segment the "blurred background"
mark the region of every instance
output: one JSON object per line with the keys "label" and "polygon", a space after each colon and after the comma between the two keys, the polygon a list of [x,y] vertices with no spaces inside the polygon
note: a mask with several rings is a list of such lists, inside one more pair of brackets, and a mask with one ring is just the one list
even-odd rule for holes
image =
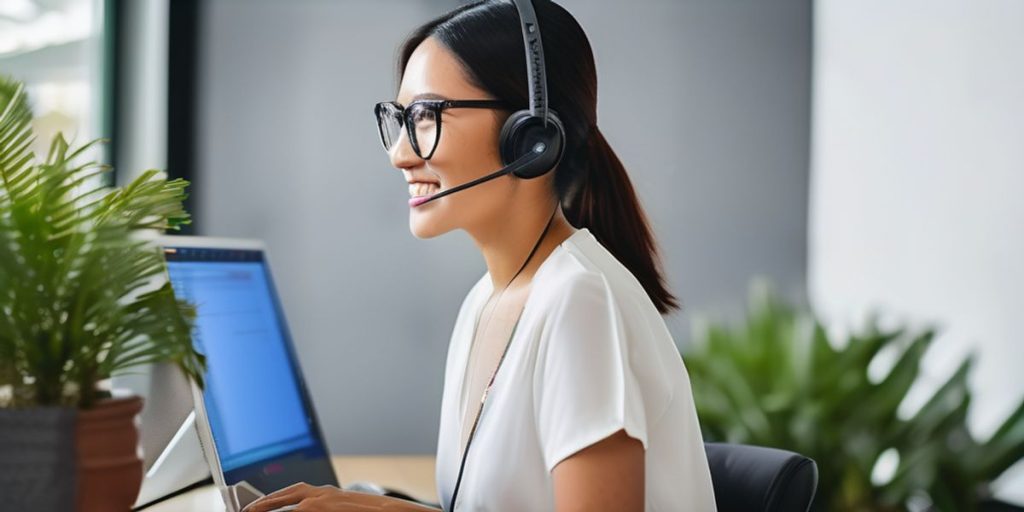
{"label": "blurred background", "polygon": [[[1019,320],[1024,301],[1024,84],[1024,2],[1017,0],[772,0],[562,0],[585,28],[595,52],[599,81],[599,125],[629,171],[658,237],[671,289],[683,300],[684,310],[665,319],[683,355],[708,324],[736,325],[747,315],[749,283],[757,277],[773,283],[783,301],[814,313],[836,341],[846,339],[874,313],[884,326],[937,327],[937,333],[899,407],[900,418],[912,418],[969,354],[974,354],[964,418],[974,438],[989,439],[1017,409],[1024,394]],[[445,0],[0,0],[0,71],[28,84],[41,141],[59,130],[81,142],[97,137],[111,138],[93,156],[116,166],[112,181],[121,184],[150,167],[190,180],[192,234],[260,238],[268,244],[283,305],[331,451],[346,454],[434,453],[447,344],[461,300],[486,269],[472,241],[462,232],[419,241],[408,232],[407,187],[380,147],[371,105],[396,95],[395,58],[399,43],[414,27],[465,2]],[[1017,454],[991,488],[1006,501],[1024,504],[1024,467]],[[899,356],[882,351],[877,366]]]}

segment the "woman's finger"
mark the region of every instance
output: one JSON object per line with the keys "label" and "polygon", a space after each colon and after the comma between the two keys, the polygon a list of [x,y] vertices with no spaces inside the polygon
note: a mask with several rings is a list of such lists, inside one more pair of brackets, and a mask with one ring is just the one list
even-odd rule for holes
{"label": "woman's finger", "polygon": [[297,512],[331,512],[343,510],[346,512],[373,512],[381,510],[380,496],[373,496],[378,499],[374,502],[367,503],[361,498],[360,493],[352,493],[339,490],[339,491],[312,497],[302,500],[296,509]]}
{"label": "woman's finger", "polygon": [[259,499],[251,503],[242,509],[242,512],[267,512],[287,505],[291,505],[302,501],[302,496],[285,495],[287,496],[276,496],[272,498],[268,496]]}
{"label": "woman's finger", "polygon": [[287,505],[295,504],[300,502],[316,488],[305,483],[298,483],[274,492],[258,499],[243,508],[243,512],[264,512]]}

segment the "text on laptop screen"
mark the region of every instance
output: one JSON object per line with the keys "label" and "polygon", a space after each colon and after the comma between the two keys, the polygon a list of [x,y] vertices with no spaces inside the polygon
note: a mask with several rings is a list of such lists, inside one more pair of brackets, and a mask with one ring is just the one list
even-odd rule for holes
{"label": "text on laptop screen", "polygon": [[196,349],[207,356],[204,396],[212,432],[224,471],[307,447],[315,442],[290,358],[286,334],[262,251],[191,248],[170,248],[166,252],[170,280],[177,296],[196,305],[198,314],[193,339]]}

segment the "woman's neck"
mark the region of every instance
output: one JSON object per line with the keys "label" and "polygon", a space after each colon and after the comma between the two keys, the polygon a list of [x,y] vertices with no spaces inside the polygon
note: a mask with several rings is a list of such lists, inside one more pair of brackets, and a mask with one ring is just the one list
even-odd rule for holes
{"label": "woman's neck", "polygon": [[[512,219],[483,232],[470,233],[484,257],[492,282],[494,290],[501,290],[516,276],[515,281],[509,289],[515,289],[530,281],[534,273],[556,247],[576,231],[567,220],[559,207],[553,218],[551,208],[533,208],[529,213],[517,215]],[[545,228],[550,218],[551,224],[530,260],[517,277],[516,273],[523,265]]]}

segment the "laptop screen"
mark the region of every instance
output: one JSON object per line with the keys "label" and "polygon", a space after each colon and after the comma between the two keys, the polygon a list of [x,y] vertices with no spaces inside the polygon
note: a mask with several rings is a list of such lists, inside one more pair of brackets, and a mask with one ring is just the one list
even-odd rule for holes
{"label": "laptop screen", "polygon": [[322,452],[315,423],[300,386],[301,380],[291,350],[287,331],[263,254],[261,250],[165,247],[169,276],[176,295],[196,305],[198,314],[193,340],[197,350],[207,356],[204,397],[211,429],[225,474],[229,476],[234,469],[266,461],[314,446]]}

